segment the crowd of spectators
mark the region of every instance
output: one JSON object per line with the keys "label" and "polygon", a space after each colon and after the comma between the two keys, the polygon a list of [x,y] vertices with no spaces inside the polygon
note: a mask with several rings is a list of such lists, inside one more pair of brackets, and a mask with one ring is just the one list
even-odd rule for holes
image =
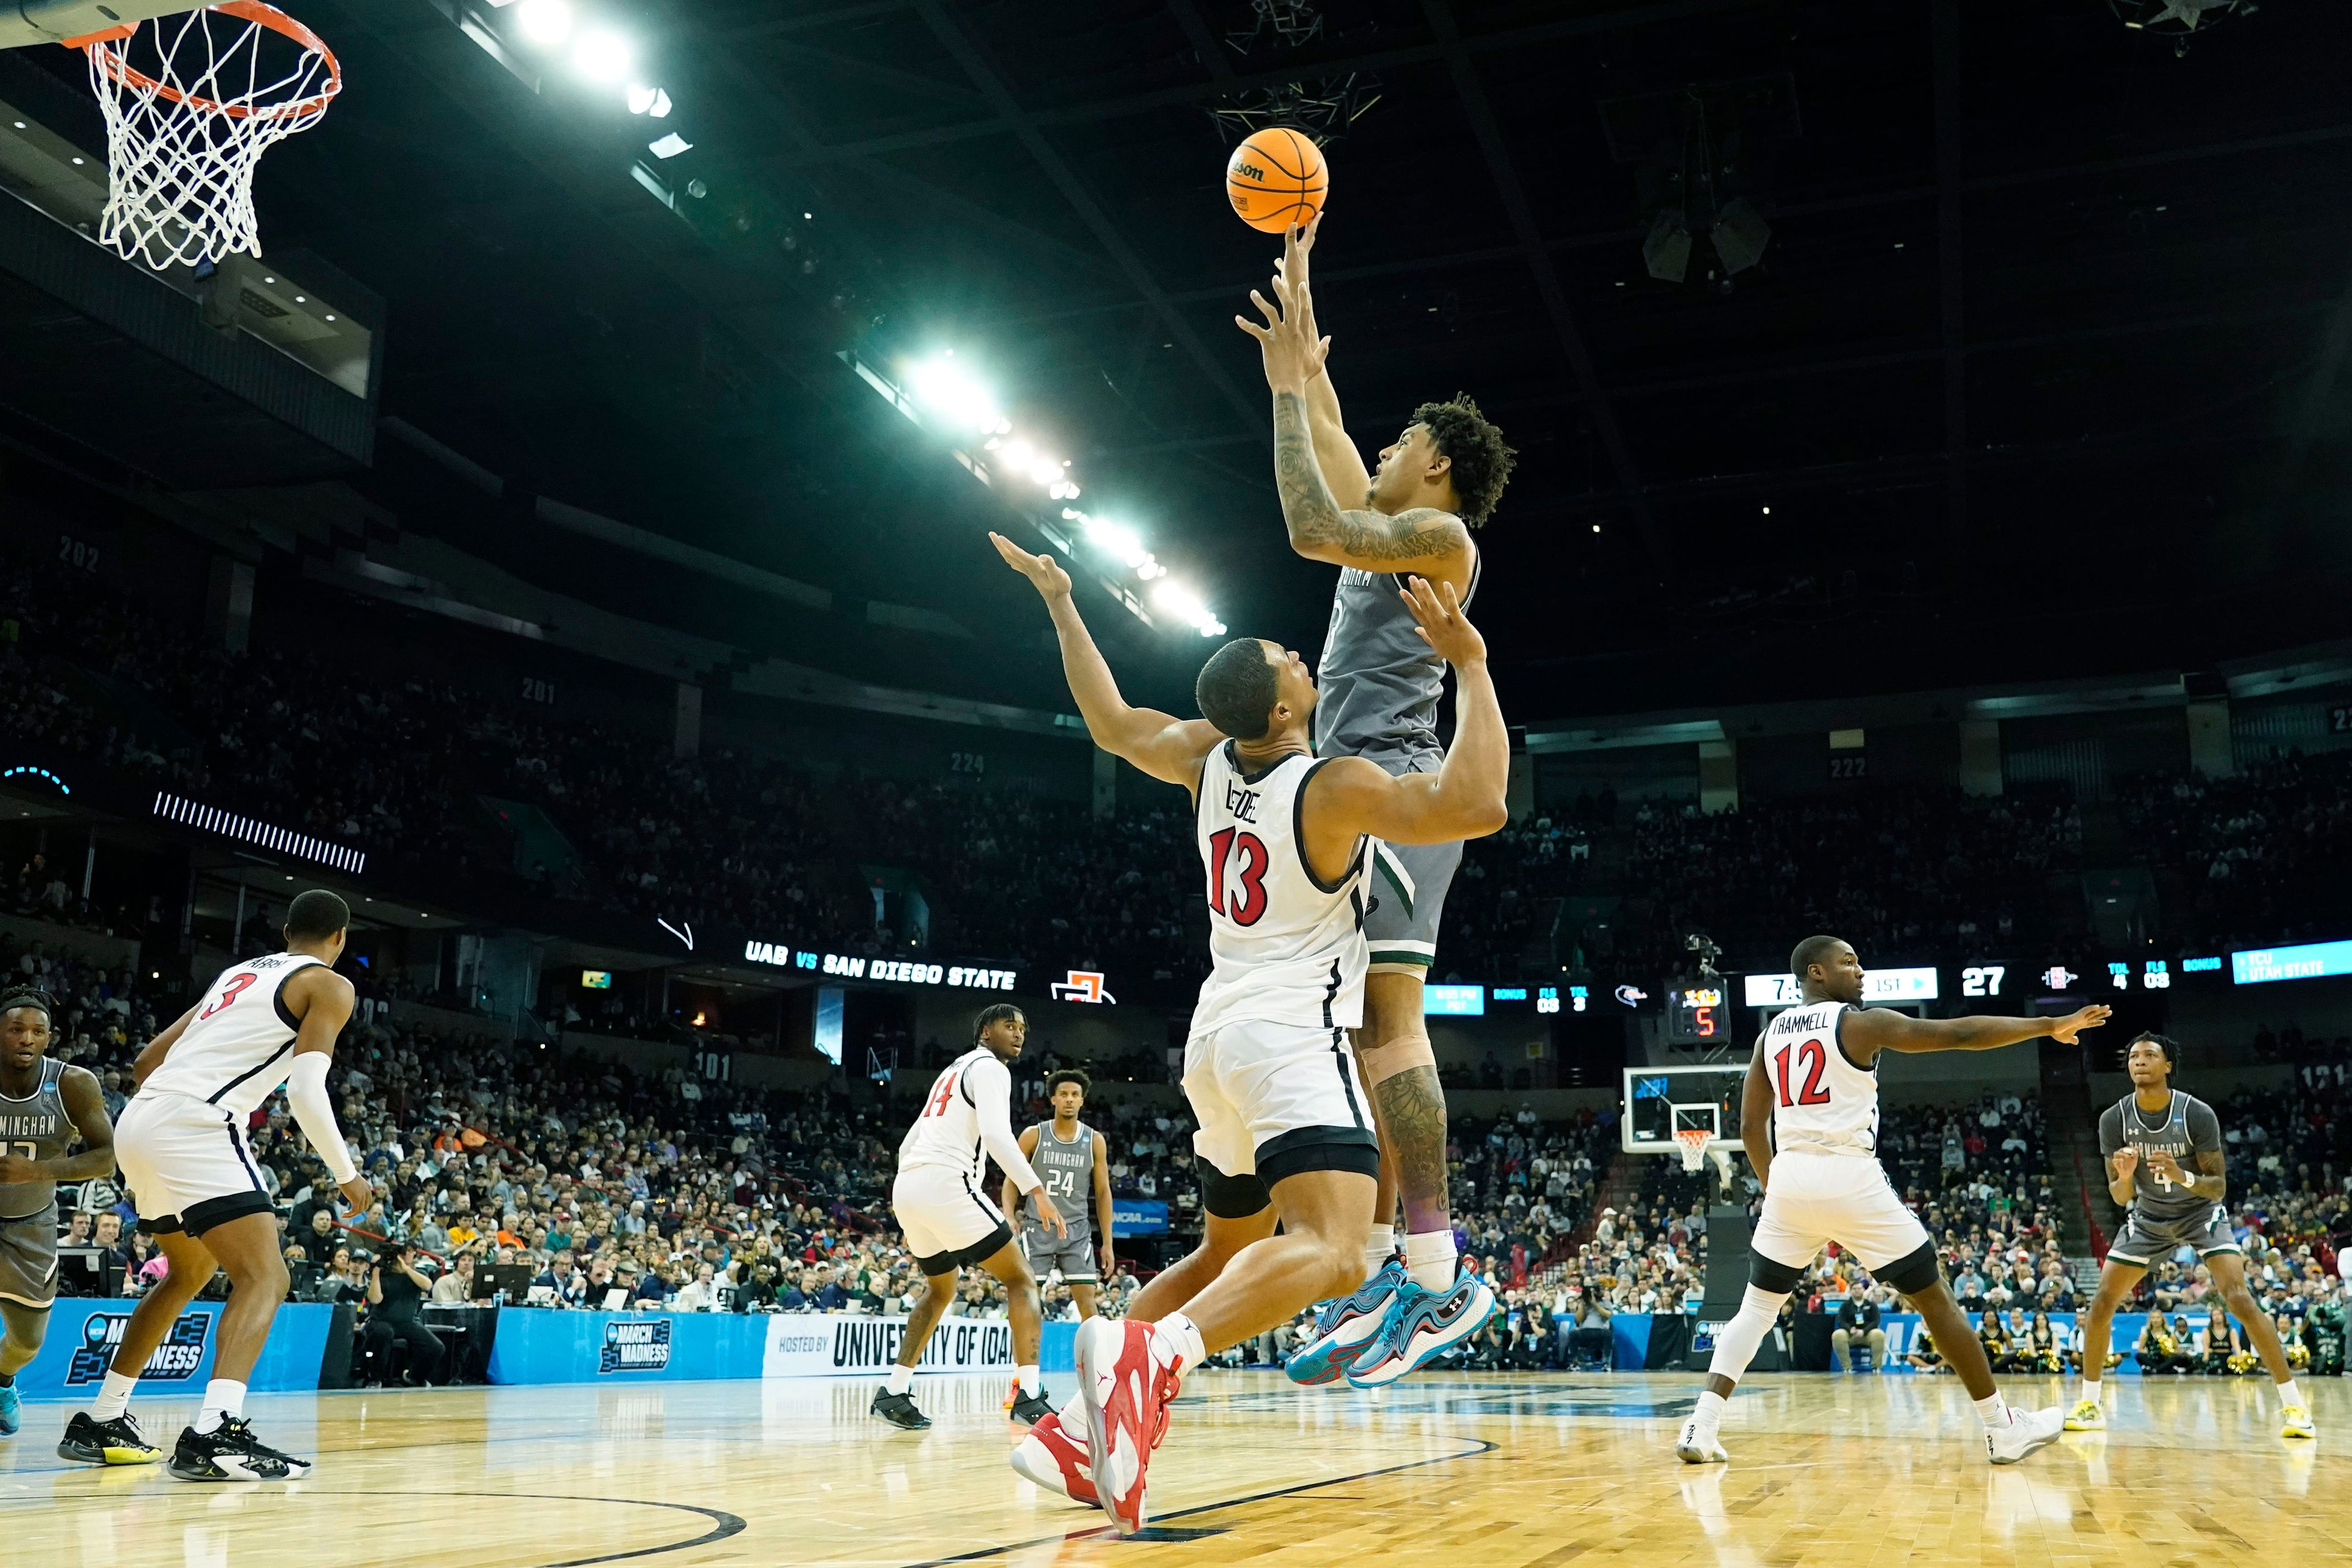
{"label": "crowd of spectators", "polygon": [[2189,775],[2145,780],[2123,796],[2118,806],[2136,850],[2169,873],[2165,917],[2168,931],[2187,945],[2217,951],[2231,946],[2315,936],[2339,937],[2352,915],[2352,751],[2273,758],[2221,780]]}

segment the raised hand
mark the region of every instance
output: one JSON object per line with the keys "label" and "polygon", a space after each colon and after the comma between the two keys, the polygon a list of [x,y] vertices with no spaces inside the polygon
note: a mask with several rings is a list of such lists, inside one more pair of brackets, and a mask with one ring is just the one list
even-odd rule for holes
{"label": "raised hand", "polygon": [[1072,581],[1066,570],[1049,554],[1031,554],[1020,549],[1005,537],[992,531],[987,536],[1007,564],[1028,579],[1047,602],[1068,595],[1072,589]]}
{"label": "raised hand", "polygon": [[1486,658],[1486,648],[1482,636],[1467,618],[1455,588],[1449,583],[1433,584],[1417,575],[1408,578],[1409,586],[1399,594],[1414,617],[1420,637],[1441,657],[1457,667]]}
{"label": "raised hand", "polygon": [[2111,1015],[2111,1009],[2104,1005],[2094,1005],[2084,1008],[2053,1025],[2050,1037],[2066,1044],[2076,1044],[2081,1031],[2102,1026]]}
{"label": "raised hand", "polygon": [[1321,372],[1329,343],[1314,333],[1311,300],[1304,285],[1294,286],[1278,279],[1271,285],[1280,309],[1255,289],[1249,297],[1265,320],[1262,327],[1237,314],[1234,324],[1260,342],[1268,385],[1278,394],[1286,391],[1303,395],[1307,384]]}

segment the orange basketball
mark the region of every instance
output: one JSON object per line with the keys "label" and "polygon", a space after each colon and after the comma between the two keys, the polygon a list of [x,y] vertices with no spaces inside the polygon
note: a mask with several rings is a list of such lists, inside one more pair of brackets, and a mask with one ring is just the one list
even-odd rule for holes
{"label": "orange basketball", "polygon": [[1255,132],[1237,147],[1227,163],[1226,186],[1234,209],[1251,227],[1266,232],[1278,232],[1310,223],[1321,209],[1328,188],[1328,168],[1320,148],[1304,133],[1286,128],[1269,128]]}

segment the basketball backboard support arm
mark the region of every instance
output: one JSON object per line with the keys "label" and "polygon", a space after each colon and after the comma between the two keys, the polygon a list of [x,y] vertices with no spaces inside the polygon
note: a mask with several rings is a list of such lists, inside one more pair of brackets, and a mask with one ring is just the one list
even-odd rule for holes
{"label": "basketball backboard support arm", "polygon": [[60,44],[134,23],[201,8],[190,0],[0,0],[0,48],[17,48],[40,44]]}

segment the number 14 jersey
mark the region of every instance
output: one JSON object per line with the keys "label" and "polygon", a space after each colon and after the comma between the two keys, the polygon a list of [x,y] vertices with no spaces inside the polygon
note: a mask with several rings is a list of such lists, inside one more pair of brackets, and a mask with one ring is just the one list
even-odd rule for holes
{"label": "number 14 jersey", "polygon": [[1229,740],[1205,758],[1196,805],[1196,836],[1205,871],[1213,968],[1201,991],[1189,1032],[1196,1037],[1237,1022],[1273,1022],[1318,1029],[1360,1027],[1369,953],[1362,928],[1370,841],[1360,837],[1351,862],[1336,881],[1323,883],[1307,867],[1300,837],[1301,803],[1307,783],[1328,761],[1296,752],[1253,774],[1243,770]]}
{"label": "number 14 jersey", "polygon": [[1874,1155],[1881,1112],[1875,1066],[1866,1070],[1853,1064],[1842,1047],[1841,1024],[1848,1004],[1826,1000],[1782,1011],[1768,1024],[1759,1042],[1772,1097],[1773,1146],[1777,1153],[1801,1152]]}

